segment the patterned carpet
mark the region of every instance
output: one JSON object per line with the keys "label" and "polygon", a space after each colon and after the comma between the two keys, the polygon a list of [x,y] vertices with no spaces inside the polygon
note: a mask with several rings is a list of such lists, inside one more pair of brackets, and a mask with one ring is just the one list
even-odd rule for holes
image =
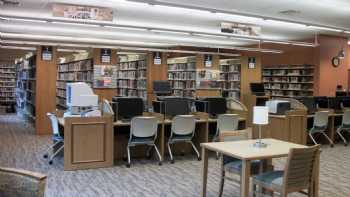
{"label": "patterned carpet", "polygon": [[[156,161],[150,160],[134,160],[132,167],[128,169],[121,163],[117,163],[115,167],[103,169],[68,172],[63,171],[63,159],[59,158],[55,160],[53,165],[49,166],[46,161],[42,157],[43,152],[50,143],[50,136],[38,136],[34,135],[32,126],[14,115],[0,115],[0,166],[20,168],[44,173],[48,175],[46,193],[46,197],[61,197],[65,196],[74,197],[172,197],[198,197],[200,193],[201,180],[200,179],[201,163],[196,160],[194,156],[180,157],[176,157],[176,164],[170,164],[167,160],[162,166],[158,166]],[[335,148],[323,147],[323,151],[321,156],[320,197],[346,197],[350,196],[350,147],[345,147],[339,143]],[[213,197],[217,196],[219,178],[218,162],[212,158],[209,164],[208,191],[208,196]],[[232,182],[226,181],[223,196],[239,196],[239,188]],[[283,166],[284,160],[278,160],[273,163],[279,167]],[[302,196],[298,194],[290,196]]]}

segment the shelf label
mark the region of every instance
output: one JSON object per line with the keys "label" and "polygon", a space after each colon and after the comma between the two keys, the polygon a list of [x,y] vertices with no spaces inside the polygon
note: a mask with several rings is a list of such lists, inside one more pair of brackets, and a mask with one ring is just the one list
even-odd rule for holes
{"label": "shelf label", "polygon": [[212,67],[212,55],[204,55],[204,63],[205,67]]}
{"label": "shelf label", "polygon": [[101,49],[101,56],[100,60],[101,58],[101,63],[110,63],[111,61],[111,49]]}
{"label": "shelf label", "polygon": [[251,69],[255,69],[256,65],[256,58],[254,57],[248,57],[248,68]]}
{"label": "shelf label", "polygon": [[52,59],[52,46],[42,46],[42,53],[41,51],[42,55],[42,60],[45,61],[51,61]]}
{"label": "shelf label", "polygon": [[153,53],[154,61],[154,65],[161,65],[162,64],[161,57],[161,53],[159,52],[155,52]]}

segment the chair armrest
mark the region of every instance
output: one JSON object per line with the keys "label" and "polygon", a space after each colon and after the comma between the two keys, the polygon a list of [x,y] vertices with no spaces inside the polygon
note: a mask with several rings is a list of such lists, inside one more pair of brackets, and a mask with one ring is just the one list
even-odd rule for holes
{"label": "chair armrest", "polygon": [[35,172],[19,169],[9,168],[5,168],[1,167],[0,170],[0,172],[3,172],[15,174],[19,175],[24,176],[35,179],[39,181],[46,179],[47,176],[43,174]]}

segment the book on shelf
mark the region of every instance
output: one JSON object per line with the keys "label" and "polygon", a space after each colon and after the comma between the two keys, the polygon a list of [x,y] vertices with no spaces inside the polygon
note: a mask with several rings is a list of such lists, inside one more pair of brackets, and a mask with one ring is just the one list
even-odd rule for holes
{"label": "book on shelf", "polygon": [[232,97],[239,100],[240,99],[241,71],[241,64],[240,59],[223,59],[221,60],[220,61],[220,68],[221,72],[220,74],[220,78],[222,81],[222,96],[227,97]]}
{"label": "book on shelf", "polygon": [[264,81],[266,91],[272,96],[277,97],[277,96],[284,97],[292,97],[309,96],[313,96],[314,82],[314,66],[310,65],[278,65],[274,66],[265,66],[263,70],[263,83]]}

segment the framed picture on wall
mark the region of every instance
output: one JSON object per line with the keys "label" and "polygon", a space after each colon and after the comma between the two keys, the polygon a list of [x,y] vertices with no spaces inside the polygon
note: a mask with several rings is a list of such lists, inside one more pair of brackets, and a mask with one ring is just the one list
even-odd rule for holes
{"label": "framed picture on wall", "polygon": [[256,58],[254,57],[248,57],[248,69],[255,69],[256,67]]}

